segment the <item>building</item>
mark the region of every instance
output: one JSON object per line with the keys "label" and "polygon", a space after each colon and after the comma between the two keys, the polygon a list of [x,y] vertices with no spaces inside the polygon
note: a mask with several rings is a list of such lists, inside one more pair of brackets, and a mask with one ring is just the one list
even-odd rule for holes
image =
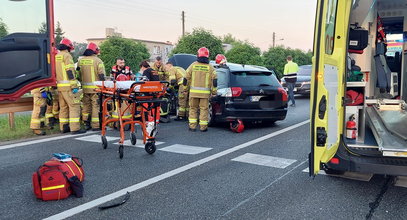
{"label": "building", "polygon": [[[142,43],[145,44],[150,54],[150,61],[154,61],[157,56],[161,56],[163,61],[163,62],[167,62],[169,58],[169,55],[174,47],[174,46],[171,42],[167,41],[166,42],[156,41],[137,39],[132,38],[128,38],[126,39],[131,39]],[[113,36],[122,37],[122,34],[115,31],[115,29],[111,28],[106,28],[106,37],[104,38],[91,38],[87,39],[87,43],[93,42],[94,43],[98,45],[99,45],[109,37]]]}

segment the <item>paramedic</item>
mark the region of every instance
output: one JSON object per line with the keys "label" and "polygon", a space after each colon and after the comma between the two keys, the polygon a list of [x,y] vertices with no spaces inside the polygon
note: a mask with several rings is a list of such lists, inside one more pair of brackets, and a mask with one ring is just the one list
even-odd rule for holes
{"label": "paramedic", "polygon": [[284,78],[286,82],[288,90],[288,96],[289,94],[288,101],[292,100],[291,101],[291,107],[295,107],[294,91],[296,80],[297,82],[297,73],[299,68],[298,67],[297,63],[296,63],[292,61],[294,59],[290,56],[289,56],[285,59],[287,60],[287,64],[285,64],[284,71]]}

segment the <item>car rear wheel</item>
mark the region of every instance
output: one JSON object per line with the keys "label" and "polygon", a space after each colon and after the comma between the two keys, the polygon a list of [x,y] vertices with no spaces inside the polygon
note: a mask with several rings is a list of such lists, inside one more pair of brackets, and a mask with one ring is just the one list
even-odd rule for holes
{"label": "car rear wheel", "polygon": [[215,120],[215,116],[213,110],[212,105],[210,102],[209,105],[208,112],[209,110],[208,117],[208,126],[211,127],[215,125],[216,124]]}

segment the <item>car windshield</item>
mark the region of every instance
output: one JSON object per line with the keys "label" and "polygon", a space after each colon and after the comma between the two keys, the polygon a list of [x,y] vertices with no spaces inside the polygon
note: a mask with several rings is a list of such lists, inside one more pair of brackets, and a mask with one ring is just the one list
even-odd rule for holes
{"label": "car windshield", "polygon": [[249,86],[278,86],[280,85],[276,77],[270,72],[232,72],[231,77],[231,82],[232,86],[236,87]]}
{"label": "car windshield", "polygon": [[297,75],[310,76],[312,71],[312,66],[310,65],[306,65],[304,66],[300,66]]}

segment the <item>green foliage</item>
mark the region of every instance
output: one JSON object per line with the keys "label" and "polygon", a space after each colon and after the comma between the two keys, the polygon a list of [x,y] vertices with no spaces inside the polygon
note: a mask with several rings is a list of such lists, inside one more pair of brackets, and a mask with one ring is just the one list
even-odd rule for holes
{"label": "green foliage", "polygon": [[129,39],[122,38],[118,37],[110,37],[100,45],[101,53],[99,57],[101,58],[105,65],[107,75],[110,75],[111,67],[116,64],[116,58],[121,57],[125,59],[126,65],[131,67],[134,70],[138,70],[139,65],[141,61],[149,58],[150,56],[149,52],[145,44]]}
{"label": "green foliage", "polygon": [[223,54],[224,52],[222,45],[222,41],[217,37],[213,35],[211,31],[206,30],[202,28],[197,28],[199,29],[194,29],[192,33],[190,33],[179,39],[177,46],[173,49],[171,55],[181,53],[193,54],[197,54],[198,49],[202,47],[208,48],[210,52],[210,59],[214,59],[217,54]]}
{"label": "green foliage", "polygon": [[0,19],[0,38],[1,38],[8,35],[8,29],[7,25],[3,22],[1,18]]}
{"label": "green foliage", "polygon": [[38,33],[47,33],[48,29],[47,24],[46,22],[42,22],[41,25],[38,30]]}
{"label": "green foliage", "polygon": [[87,45],[87,43],[83,43],[73,42],[73,44],[75,48],[75,49],[72,53],[72,55],[75,63],[76,62],[77,62],[80,55],[81,57],[86,49]]}
{"label": "green foliage", "polygon": [[263,54],[264,64],[267,68],[275,70],[278,77],[280,78],[283,76],[284,68],[284,67],[286,63],[286,58],[287,56],[291,56],[293,57],[293,61],[297,63],[299,66],[302,65],[307,65],[312,63],[312,52],[310,51],[309,50],[306,54],[304,51],[297,49],[286,48],[282,46],[276,46],[278,47],[271,48]]}
{"label": "green foliage", "polygon": [[223,43],[228,44],[234,45],[235,44],[239,43],[243,43],[242,41],[235,38],[232,34],[229,33],[225,35],[221,38]]}
{"label": "green foliage", "polygon": [[235,42],[232,49],[231,49],[225,54],[227,58],[228,62],[236,63],[241,64],[246,64],[263,66],[264,64],[263,59],[261,56],[261,50],[253,45],[247,42],[243,43],[239,43]]}
{"label": "green foliage", "polygon": [[60,42],[64,37],[65,32],[63,32],[60,22],[58,20],[57,25],[55,29],[55,40],[56,44],[59,44]]}

